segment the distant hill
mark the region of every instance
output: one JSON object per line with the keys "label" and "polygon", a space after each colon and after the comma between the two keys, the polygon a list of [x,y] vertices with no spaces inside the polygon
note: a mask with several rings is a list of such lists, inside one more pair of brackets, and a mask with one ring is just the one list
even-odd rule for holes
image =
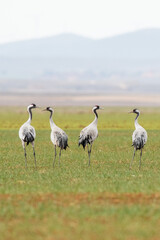
{"label": "distant hill", "polygon": [[72,92],[80,91],[84,92],[133,91],[159,91],[160,69],[160,29],[146,29],[113,37],[97,40],[87,38],[72,34],[63,34],[51,37],[10,43],[0,45],[0,92],[11,91],[18,91],[63,92],[67,91]]}
{"label": "distant hill", "polygon": [[63,34],[56,36],[46,38],[30,40],[23,41],[4,44],[0,44],[0,57],[10,57],[14,58],[21,57],[49,57],[53,58],[57,57],[64,58],[73,58],[71,57],[80,58],[85,58],[98,57],[107,59],[108,58],[133,59],[135,58],[142,59],[146,58],[151,59],[160,58],[160,46],[159,48],[160,40],[160,29],[151,29],[149,30],[143,30],[129,33],[113,37],[98,40],[94,40],[72,34]]}

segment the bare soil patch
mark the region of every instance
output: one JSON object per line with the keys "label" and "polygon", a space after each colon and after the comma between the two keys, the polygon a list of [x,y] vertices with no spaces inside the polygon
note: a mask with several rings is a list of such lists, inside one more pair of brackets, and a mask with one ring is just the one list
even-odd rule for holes
{"label": "bare soil patch", "polygon": [[66,207],[76,205],[84,204],[91,205],[95,205],[99,204],[100,205],[111,204],[116,205],[120,204],[125,205],[139,204],[142,205],[147,204],[145,205],[152,204],[160,204],[160,193],[149,194],[139,193],[124,193],[120,194],[110,193],[106,193],[96,194],[96,195],[88,193],[74,194],[73,193],[67,194],[62,193],[58,194],[47,193],[47,194],[28,195],[24,194],[13,195],[11,194],[0,194],[0,202],[3,201],[9,201],[13,202],[14,205],[17,205],[19,201],[23,201],[24,199],[30,204],[35,206],[35,208],[38,203],[45,203],[49,201],[56,205],[58,205]]}

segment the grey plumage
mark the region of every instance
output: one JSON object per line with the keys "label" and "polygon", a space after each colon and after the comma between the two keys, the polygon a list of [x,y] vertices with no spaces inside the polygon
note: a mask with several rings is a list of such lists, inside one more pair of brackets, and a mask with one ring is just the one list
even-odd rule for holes
{"label": "grey plumage", "polygon": [[34,157],[35,165],[36,167],[36,159],[34,146],[34,142],[36,135],[35,129],[31,126],[32,114],[32,110],[33,108],[37,108],[38,107],[34,104],[32,104],[27,107],[27,110],[29,114],[29,119],[20,127],[19,132],[19,138],[21,139],[23,148],[24,149],[25,163],[26,168],[27,166],[27,158],[26,149],[25,142],[28,146],[30,142],[32,144]]}
{"label": "grey plumage", "polygon": [[49,111],[50,113],[50,119],[51,135],[51,140],[55,147],[55,154],[53,162],[53,166],[54,168],[57,153],[56,151],[56,147],[59,147],[60,148],[59,157],[59,166],[60,164],[61,150],[66,150],[68,146],[68,137],[66,133],[54,123],[52,117],[53,113],[53,109],[51,107],[47,107],[47,108],[43,110],[45,111]]}
{"label": "grey plumage", "polygon": [[82,145],[84,150],[85,150],[86,145],[88,144],[92,144],[96,137],[98,137],[98,135],[96,135],[96,131],[94,131],[94,129],[85,129],[81,131],[79,138],[78,146]]}
{"label": "grey plumage", "polygon": [[60,148],[61,148],[61,150],[65,149],[65,151],[68,146],[68,139],[67,135],[63,132],[54,131],[52,134],[54,135],[53,138],[57,140],[55,140],[57,146]]}
{"label": "grey plumage", "polygon": [[90,165],[90,158],[92,147],[92,145],[95,140],[98,136],[98,131],[97,127],[98,119],[98,115],[96,111],[99,109],[101,109],[97,104],[92,110],[95,115],[95,118],[93,122],[89,125],[83,129],[82,130],[80,133],[79,139],[78,146],[82,145],[84,150],[87,145],[88,153],[89,160],[88,165]]}
{"label": "grey plumage", "polygon": [[140,155],[139,168],[140,169],[141,167],[141,159],[142,155],[142,150],[147,141],[147,133],[145,129],[141,126],[140,126],[138,122],[138,118],[140,114],[140,111],[138,109],[134,109],[131,113],[133,113],[137,114],[136,118],[135,119],[135,131],[133,132],[132,139],[132,145],[134,148],[134,150],[133,157],[130,164],[130,169],[132,166],[133,161],[134,159],[135,153],[138,149],[139,150],[141,151]]}
{"label": "grey plumage", "polygon": [[134,137],[132,146],[133,146],[137,149],[135,150],[139,150],[144,147],[145,143],[146,143],[145,134],[144,132],[140,133],[137,131],[136,131],[134,135],[136,135]]}
{"label": "grey plumage", "polygon": [[[23,141],[27,143],[28,146],[30,142],[31,143],[34,141],[34,137],[31,132],[25,131],[28,129],[25,129],[23,135],[24,133],[24,137]],[[26,132],[26,133],[25,134],[25,132]]]}

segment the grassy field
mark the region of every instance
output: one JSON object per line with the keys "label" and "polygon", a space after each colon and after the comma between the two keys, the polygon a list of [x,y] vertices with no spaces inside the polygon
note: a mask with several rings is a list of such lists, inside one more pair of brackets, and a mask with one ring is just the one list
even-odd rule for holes
{"label": "grassy field", "polygon": [[134,129],[134,115],[128,113],[132,108],[110,108],[106,107],[104,111],[99,111],[99,120],[98,124],[99,132],[99,138],[94,142],[91,160],[91,167],[87,165],[88,159],[87,152],[78,147],[78,138],[80,130],[91,122],[94,117],[91,112],[90,108],[75,107],[69,108],[56,108],[54,118],[56,124],[65,130],[69,137],[69,144],[70,148],[62,152],[61,164],[58,168],[58,160],[53,170],[52,165],[54,150],[50,137],[49,114],[38,109],[34,110],[32,124],[36,129],[37,136],[35,140],[37,160],[37,171],[34,167],[34,162],[31,145],[27,146],[28,160],[28,169],[25,171],[25,165],[23,151],[20,140],[18,137],[18,129],[28,118],[25,108],[20,108],[0,108],[0,231],[1,239],[9,240],[18,239],[24,240],[55,239],[59,240],[92,239],[100,240],[107,239],[125,240],[144,239],[151,239],[156,240],[160,239],[160,122],[160,108],[142,108],[142,113],[138,122],[146,128],[148,135],[148,141],[143,152],[142,165],[142,169],[138,171],[139,155],[138,151],[131,171],[129,165],[133,152],[131,145],[131,136]]}

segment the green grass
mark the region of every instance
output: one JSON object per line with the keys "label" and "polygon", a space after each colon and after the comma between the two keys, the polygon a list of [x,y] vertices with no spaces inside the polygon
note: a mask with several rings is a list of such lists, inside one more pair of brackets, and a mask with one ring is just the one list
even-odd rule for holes
{"label": "green grass", "polygon": [[139,121],[146,129],[148,133],[148,141],[143,152],[142,165],[142,169],[138,171],[139,157],[139,152],[136,153],[136,157],[133,165],[133,169],[129,171],[129,165],[133,152],[131,145],[131,136],[134,129],[134,115],[128,114],[129,108],[106,108],[106,110],[99,112],[99,120],[98,124],[99,132],[99,138],[94,142],[91,160],[91,166],[88,168],[88,159],[87,152],[77,146],[78,138],[80,130],[91,122],[93,118],[89,108],[57,108],[55,112],[55,122],[66,131],[69,137],[69,144],[70,148],[62,152],[61,161],[61,166],[58,168],[58,157],[54,170],[52,164],[54,153],[54,149],[50,139],[50,131],[48,118],[48,114],[37,110],[34,111],[32,126],[35,126],[37,134],[35,144],[37,160],[37,171],[34,167],[34,162],[31,145],[27,146],[28,162],[28,169],[25,171],[25,165],[23,151],[20,140],[18,137],[18,128],[27,120],[28,116],[23,108],[0,108],[0,183],[0,232],[2,239],[50,239],[123,239],[159,239],[160,233],[160,212],[159,208],[160,200],[160,110],[157,108],[143,108],[143,113],[140,117]]}

